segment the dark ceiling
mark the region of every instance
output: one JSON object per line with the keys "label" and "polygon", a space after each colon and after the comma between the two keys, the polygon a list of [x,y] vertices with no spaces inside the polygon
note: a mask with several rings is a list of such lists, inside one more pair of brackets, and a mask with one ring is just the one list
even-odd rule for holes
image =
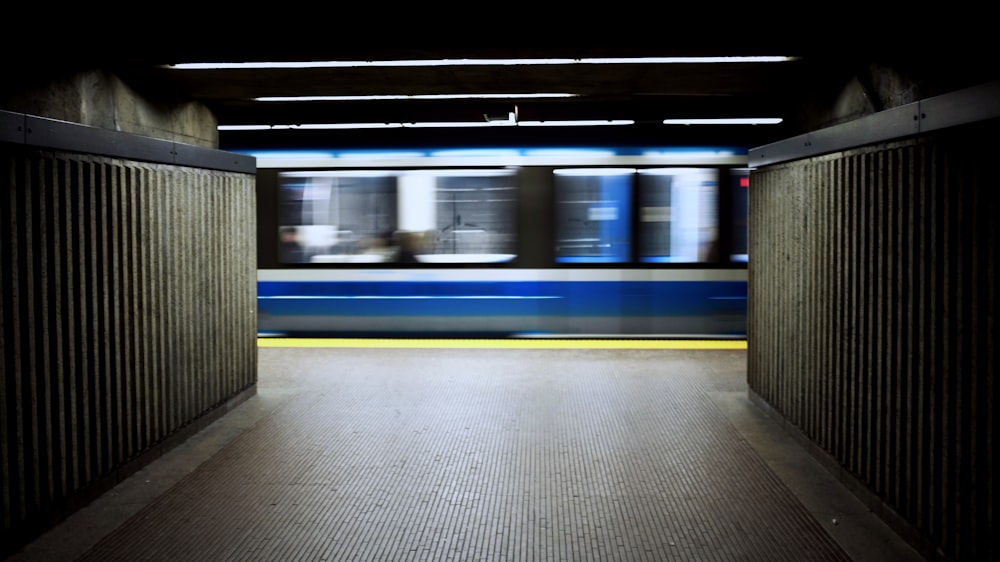
{"label": "dark ceiling", "polygon": [[[515,114],[520,121],[632,119],[638,124],[630,127],[602,127],[585,133],[590,137],[647,143],[674,136],[678,142],[696,142],[697,136],[720,135],[721,130],[703,131],[662,124],[663,119],[698,117],[783,117],[787,124],[766,130],[737,129],[742,142],[749,143],[785,137],[795,125],[795,100],[804,82],[811,81],[816,62],[807,57],[784,63],[658,64],[400,67],[251,70],[176,70],[143,61],[123,61],[116,72],[140,90],[199,100],[212,110],[221,125],[294,125],[310,123],[485,121]],[[688,49],[577,48],[316,50],[271,52],[260,48],[238,52],[196,53],[160,59],[160,63],[221,61],[499,59],[642,57],[663,56],[800,55],[794,52],[744,50]],[[573,128],[517,130],[492,127],[488,129],[408,130],[237,133],[221,131],[222,144],[291,143],[342,143],[364,138],[367,143],[420,138],[430,142],[498,142],[519,142],[529,138],[544,142],[568,141],[584,133]],[[478,100],[405,100],[301,102],[259,102],[254,97],[285,96],[562,93],[577,94],[573,98]]]}
{"label": "dark ceiling", "polygon": [[[58,67],[100,66],[111,69],[144,97],[169,103],[194,99],[209,107],[221,125],[280,125],[309,123],[471,121],[502,117],[516,111],[517,120],[634,119],[636,126],[581,128],[494,127],[471,129],[389,129],[373,131],[292,131],[220,132],[220,149],[304,147],[358,145],[384,146],[428,143],[483,144],[590,142],[648,144],[729,144],[757,146],[806,131],[802,113],[815,98],[830,97],[866,70],[876,58],[896,58],[896,63],[918,69],[943,68],[938,58],[928,59],[926,51],[892,49],[881,51],[839,48],[832,57],[799,41],[720,41],[717,37],[690,33],[669,44],[616,47],[433,47],[429,48],[349,47],[317,39],[294,41],[221,41],[207,45],[147,41],[101,48],[90,46],[61,53]],[[709,56],[743,56],[747,55],[789,55],[799,59],[783,63],[651,64],[438,67],[430,68],[398,67],[251,70],[174,70],[165,65],[188,62],[353,60],[500,59]],[[559,92],[578,94],[575,98],[506,100],[267,102],[253,101],[261,96],[472,94],[530,93]],[[663,118],[782,117],[783,124],[732,127],[663,125]],[[35,58],[19,59],[23,76],[36,77],[42,67],[48,78],[56,69]]]}

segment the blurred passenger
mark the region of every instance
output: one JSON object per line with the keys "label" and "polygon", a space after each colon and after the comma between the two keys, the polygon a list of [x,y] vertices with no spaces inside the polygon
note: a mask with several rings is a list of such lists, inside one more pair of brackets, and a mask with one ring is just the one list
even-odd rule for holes
{"label": "blurred passenger", "polygon": [[279,260],[283,263],[301,263],[309,261],[307,254],[301,242],[297,227],[293,226],[282,226],[279,230]]}
{"label": "blurred passenger", "polygon": [[400,263],[414,263],[419,262],[417,256],[423,252],[424,241],[422,232],[414,231],[396,231],[395,236],[396,244],[398,248],[398,252],[396,256],[396,261]]}
{"label": "blurred passenger", "polygon": [[703,262],[717,262],[721,260],[721,255],[719,251],[719,247],[716,229],[712,228],[705,234],[705,238],[700,240],[698,261]]}

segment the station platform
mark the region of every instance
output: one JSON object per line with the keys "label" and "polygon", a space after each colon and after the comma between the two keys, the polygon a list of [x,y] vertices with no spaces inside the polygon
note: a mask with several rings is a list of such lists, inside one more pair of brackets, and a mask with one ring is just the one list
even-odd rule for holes
{"label": "station platform", "polygon": [[747,395],[745,341],[701,342],[642,340],[326,340],[259,339],[258,393],[8,558],[17,561],[321,561],[485,560],[490,561],[906,561],[923,559],[806,452],[769,412]]}

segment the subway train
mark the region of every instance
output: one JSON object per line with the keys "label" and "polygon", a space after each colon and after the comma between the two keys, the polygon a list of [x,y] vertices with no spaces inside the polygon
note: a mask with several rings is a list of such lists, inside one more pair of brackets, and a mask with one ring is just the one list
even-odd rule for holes
{"label": "subway train", "polygon": [[549,148],[358,150],[297,152],[251,151],[257,159],[258,325],[260,337],[453,337],[745,338],[746,334],[748,151],[735,148],[570,148]]}

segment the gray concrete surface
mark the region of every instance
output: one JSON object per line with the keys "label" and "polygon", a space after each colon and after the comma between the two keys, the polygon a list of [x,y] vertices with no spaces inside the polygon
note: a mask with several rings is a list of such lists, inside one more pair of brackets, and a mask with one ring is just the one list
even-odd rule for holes
{"label": "gray concrete surface", "polygon": [[744,350],[260,348],[259,393],[11,557],[18,562],[96,560],[792,560],[908,561],[921,559],[746,396]]}

